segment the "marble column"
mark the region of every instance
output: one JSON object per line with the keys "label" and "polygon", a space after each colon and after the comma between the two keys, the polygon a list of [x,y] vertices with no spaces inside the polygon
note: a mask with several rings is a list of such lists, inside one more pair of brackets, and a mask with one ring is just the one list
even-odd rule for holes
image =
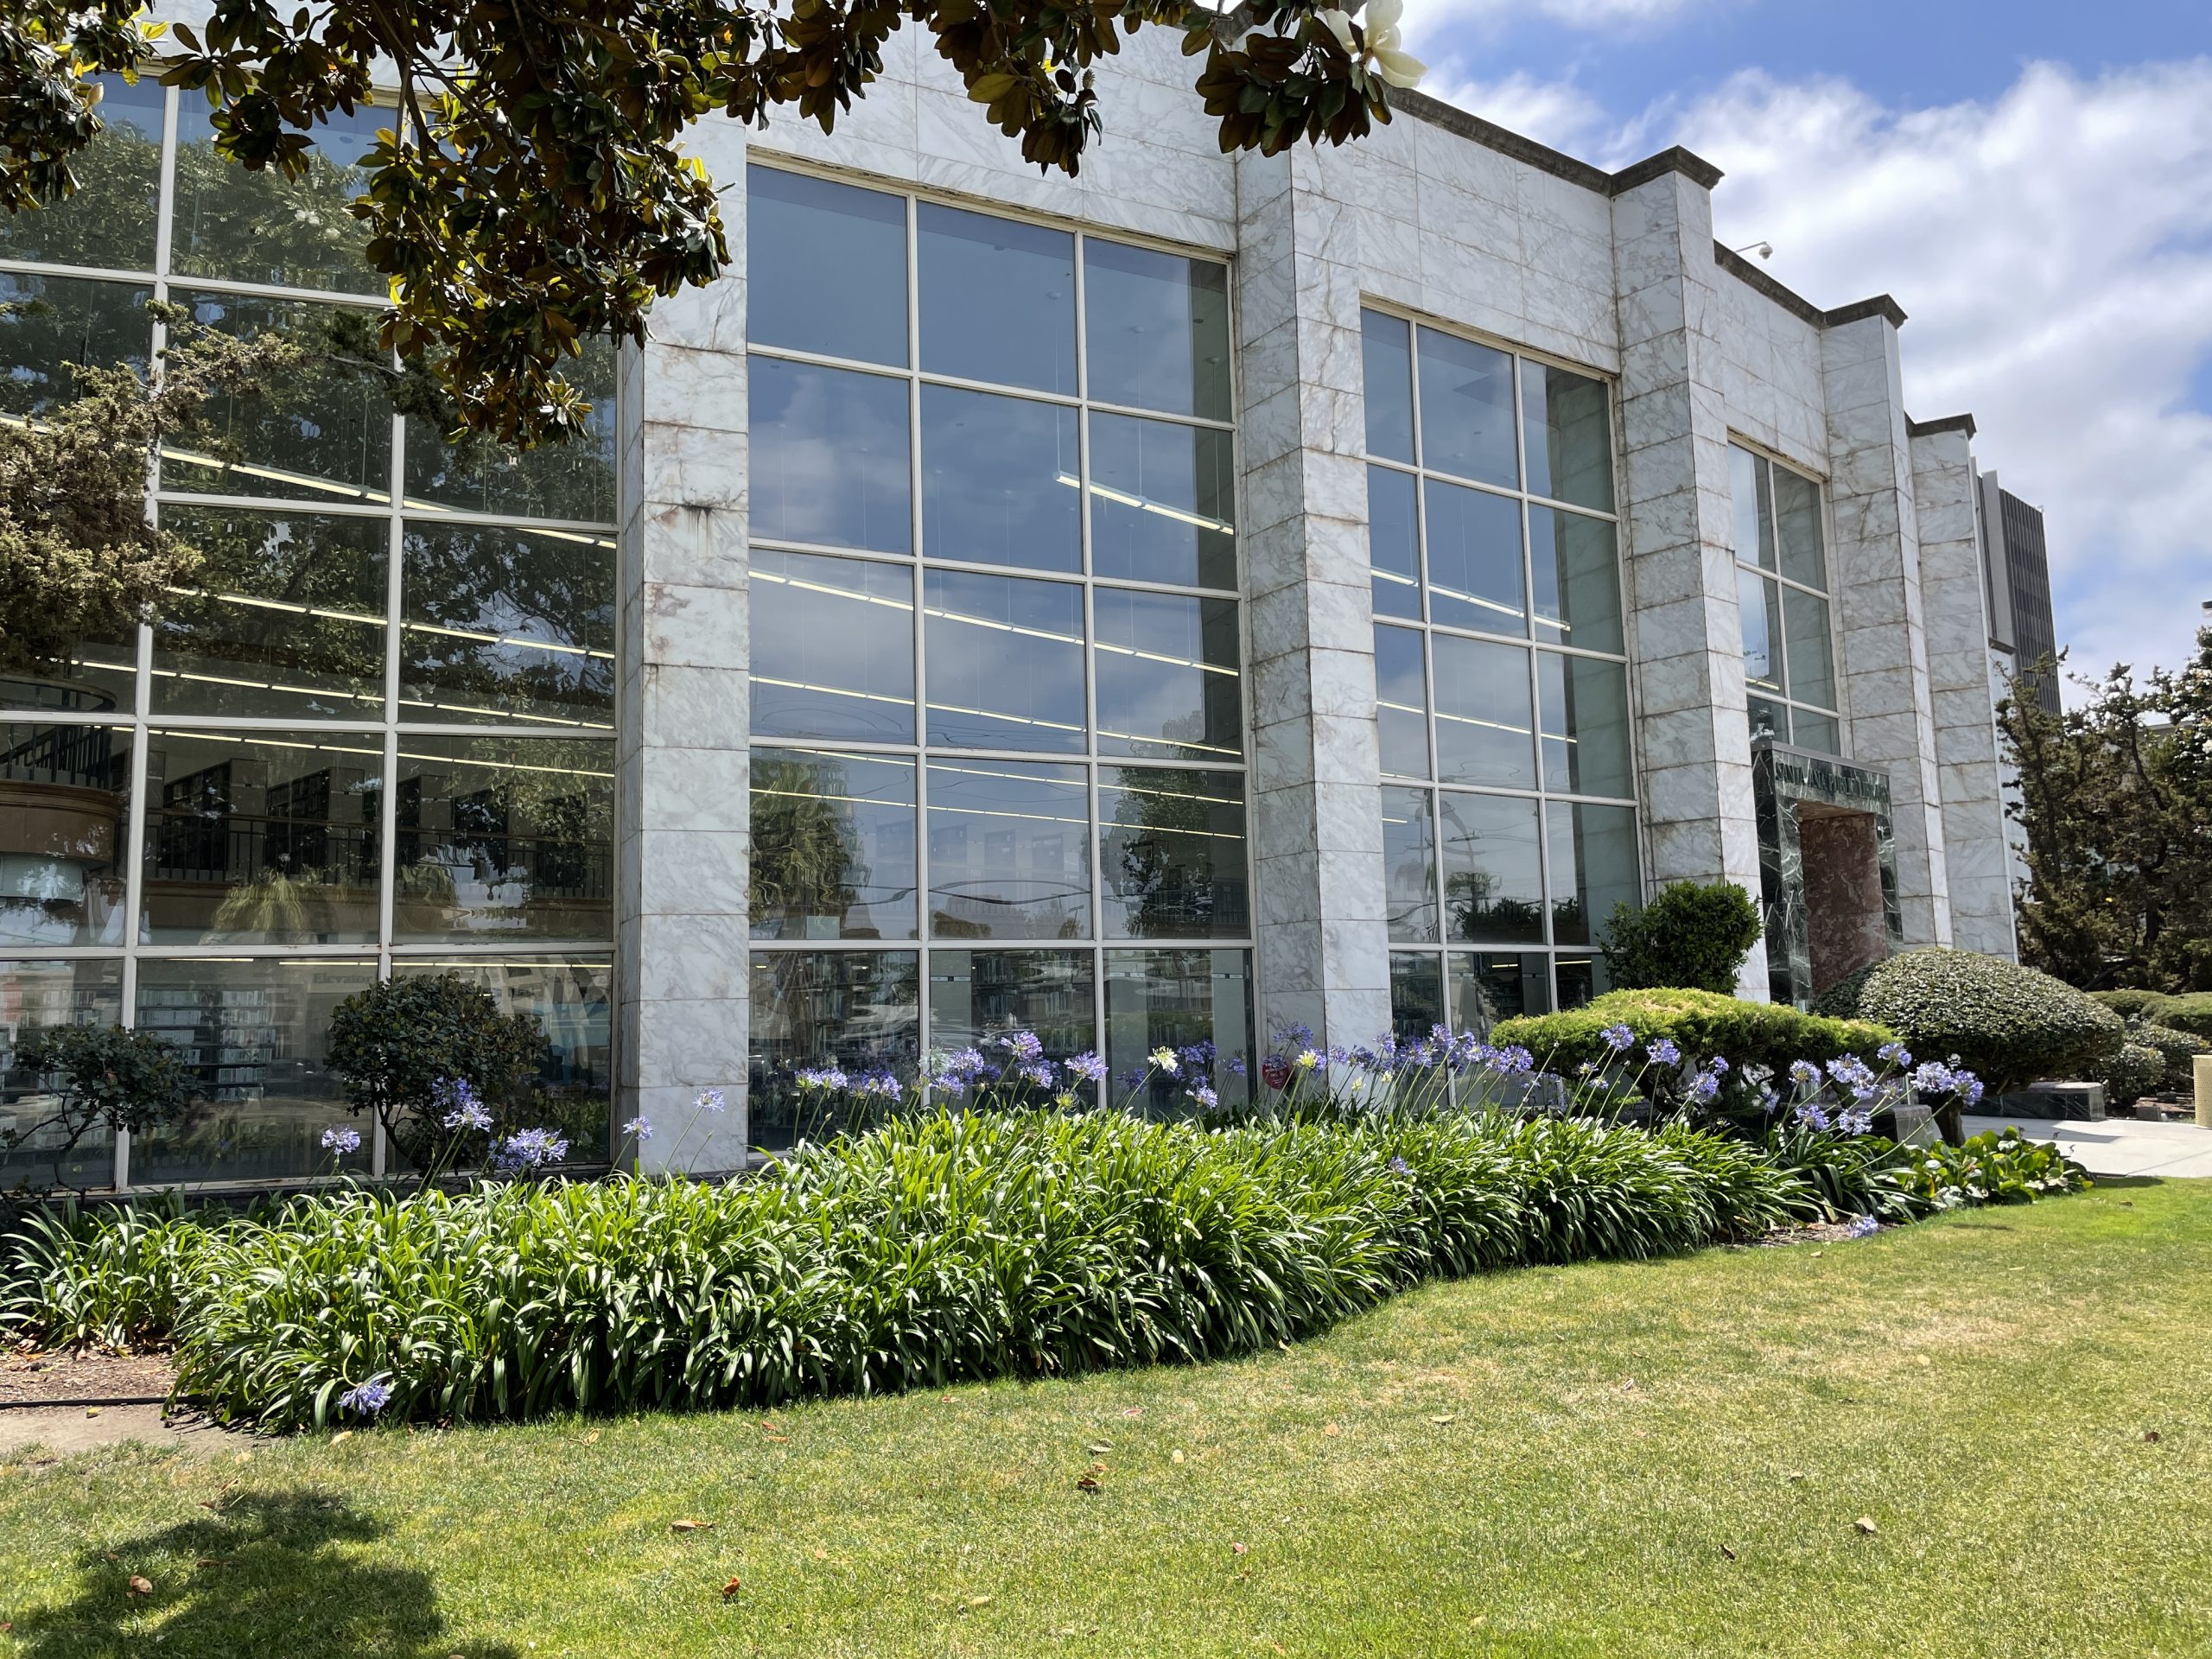
{"label": "marble column", "polygon": [[[714,1172],[742,1167],[747,1147],[749,646],[742,199],[725,217],[734,263],[717,283],[656,305],[645,347],[625,349],[621,370],[620,654],[625,668],[619,722],[618,980],[618,1121],[642,1116],[654,1130],[637,1148],[639,1166]],[[712,120],[697,135],[716,178],[743,181],[742,129]],[[728,1104],[721,1115],[696,1114],[694,1103],[709,1088],[721,1090]]]}
{"label": "marble column", "polygon": [[[1649,883],[1732,880],[1757,899],[1761,892],[1741,630],[1737,598],[1726,414],[1710,194],[1719,173],[1693,157],[1672,154],[1624,175],[1613,202],[1614,248],[1622,363],[1626,592]],[[1764,943],[1755,946],[1739,970],[1738,995],[1766,1001],[1769,973]]]}
{"label": "marble column", "polygon": [[1242,156],[1236,162],[1239,255],[1236,268],[1244,556],[1254,762],[1251,781],[1262,1043],[1285,1025],[1306,1024],[1327,1041],[1362,1044],[1388,1029],[1390,1016],[1370,575],[1367,551],[1359,276],[1351,216],[1320,188],[1321,168],[1301,148],[1276,157]]}
{"label": "marble column", "polygon": [[1990,662],[1992,639],[1980,533],[1979,487],[1970,445],[1975,427],[1969,415],[1909,427],[1939,784],[1945,862],[1955,945],[2011,958],[2017,953]]}
{"label": "marble column", "polygon": [[1830,314],[1821,340],[1834,532],[1829,575],[1835,602],[1851,753],[1858,763],[1886,770],[1891,780],[1898,887],[1905,941],[1911,945],[1950,945],[1953,937],[1929,673],[1914,474],[1902,394],[1897,332],[1904,315],[1886,295]]}

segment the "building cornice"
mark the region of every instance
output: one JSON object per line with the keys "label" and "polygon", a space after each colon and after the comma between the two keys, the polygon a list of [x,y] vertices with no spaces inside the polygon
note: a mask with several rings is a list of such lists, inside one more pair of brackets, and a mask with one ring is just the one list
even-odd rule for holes
{"label": "building cornice", "polygon": [[1719,168],[1681,146],[1673,146],[1616,173],[1571,156],[1419,91],[1403,90],[1392,93],[1392,108],[1559,178],[1611,198],[1670,172],[1680,173],[1704,188],[1712,189],[1724,175]]}
{"label": "building cornice", "polygon": [[1977,434],[1977,427],[1972,413],[1961,413],[1918,422],[1907,416],[1907,430],[1909,437],[1920,437],[1951,432],[1961,433],[1971,441]]}

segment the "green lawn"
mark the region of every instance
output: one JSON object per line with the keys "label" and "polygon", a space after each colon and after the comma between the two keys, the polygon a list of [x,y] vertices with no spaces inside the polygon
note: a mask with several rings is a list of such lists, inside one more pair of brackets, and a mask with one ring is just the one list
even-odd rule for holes
{"label": "green lawn", "polygon": [[1297,1351],[1214,1367],[812,1406],[772,1417],[655,1417],[434,1433],[384,1433],[224,1447],[213,1458],[137,1447],[0,1472],[0,1655],[442,1659],[443,1656],[974,1655],[2081,1656],[2212,1653],[2212,1183],[2139,1183],[2034,1205],[1944,1218],[1861,1243],[1514,1273],[1414,1292]]}

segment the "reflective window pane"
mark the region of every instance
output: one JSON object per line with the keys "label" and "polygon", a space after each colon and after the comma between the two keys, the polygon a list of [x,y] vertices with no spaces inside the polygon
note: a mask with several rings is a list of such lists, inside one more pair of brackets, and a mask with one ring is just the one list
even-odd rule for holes
{"label": "reflective window pane", "polygon": [[931,569],[925,575],[929,743],[948,747],[1081,753],[1085,747],[1082,590],[1077,585]]}
{"label": "reflective window pane", "polygon": [[1748,714],[1751,735],[1754,741],[1764,738],[1783,742],[1790,742],[1790,724],[1788,709],[1783,705],[1755,696],[1748,698]]}
{"label": "reflective window pane", "polygon": [[1513,391],[1513,359],[1506,353],[1425,327],[1417,329],[1422,466],[1478,481],[1515,488],[1520,481]]}
{"label": "reflective window pane", "polygon": [[751,535],[755,541],[788,541],[905,553],[912,547],[908,382],[883,376],[819,367],[756,355],[748,359],[749,442],[747,457]]}
{"label": "reflective window pane", "polygon": [[1539,846],[1538,807],[1534,800],[1444,791],[1440,798],[1445,910],[1447,937],[1457,941],[1541,944],[1543,938],[1543,883]]}
{"label": "reflective window pane", "polygon": [[921,367],[934,373],[1070,395],[1076,393],[1074,238],[1065,232],[924,202],[918,212]]}
{"label": "reflective window pane", "polygon": [[906,758],[842,754],[817,750],[754,748],[751,756],[751,865],[749,913],[753,937],[765,938],[913,938],[917,934],[915,764]]}
{"label": "reflective window pane", "polygon": [[153,943],[306,944],[373,943],[378,936],[383,745],[378,736],[196,733],[156,728],[148,732],[143,938]]}
{"label": "reflective window pane", "polygon": [[73,194],[53,205],[0,214],[0,257],[51,264],[151,271],[156,257],[161,149],[164,122],[165,91],[150,71],[132,86],[115,73],[92,77],[101,94],[95,111],[105,130],[68,162],[78,186]]}
{"label": "reflective window pane", "polygon": [[979,760],[932,763],[927,769],[931,934],[938,938],[1073,939],[1090,937],[1089,779],[1083,766]]}
{"label": "reflective window pane", "polygon": [[1740,562],[1770,569],[1777,568],[1775,528],[1768,463],[1742,447],[1731,445],[1730,458],[1735,553]]}
{"label": "reflective window pane", "polygon": [[1605,382],[1560,368],[1524,361],[1522,367],[1522,398],[1529,474],[1527,487],[1531,493],[1602,511],[1611,512],[1614,504],[1608,386]]}
{"label": "reflective window pane", "polygon": [[993,1038],[1020,1029],[1033,1032],[1040,1039],[1046,1058],[1056,1061],[1096,1049],[1093,953],[1046,950],[981,951],[938,949],[931,953],[928,966],[931,1048],[944,1052],[969,1046],[986,1048]]}
{"label": "reflective window pane", "polygon": [[1370,454],[1409,463],[1414,461],[1411,359],[1408,325],[1404,320],[1370,310],[1362,310],[1363,362],[1367,450]]}
{"label": "reflective window pane", "polygon": [[615,353],[612,341],[600,339],[587,342],[580,356],[563,364],[563,372],[592,405],[584,432],[566,442],[548,442],[520,452],[480,434],[449,442],[439,420],[412,413],[405,425],[406,505],[413,510],[433,505],[508,517],[603,522],[614,519]]}
{"label": "reflective window pane", "polygon": [[0,723],[0,942],[14,946],[121,945],[128,942],[125,886],[131,758],[130,728],[43,724]]}
{"label": "reflective window pane", "polygon": [[1149,1069],[1148,1056],[1161,1046],[1173,1048],[1180,1057],[1178,1078],[1150,1076],[1136,1104],[1161,1116],[1180,1111],[1186,1104],[1191,1082],[1208,1083],[1224,1103],[1249,1099],[1251,1086],[1252,1008],[1249,953],[1243,950],[1110,950],[1105,956],[1108,1082],[1103,1094],[1109,1102],[1121,1102]]}
{"label": "reflective window pane", "polygon": [[1629,808],[1554,803],[1547,804],[1554,941],[1562,944],[1592,944],[1619,903],[1640,908],[1641,898],[1634,812]]}
{"label": "reflective window pane", "polygon": [[211,111],[203,95],[180,94],[171,271],[296,289],[338,290],[382,295],[387,283],[364,258],[366,229],[348,210],[368,181],[360,163],[375,143],[378,128],[392,126],[394,111],[363,106],[350,116],[338,111],[317,128],[306,178],[289,181],[273,168],[252,173],[215,153]]}
{"label": "reflective window pane", "polygon": [[1372,604],[1376,614],[1421,620],[1415,478],[1411,474],[1371,465],[1368,468],[1369,541],[1372,576]]}
{"label": "reflective window pane", "polygon": [[1236,607],[1235,602],[1101,587],[1093,594],[1100,752],[1159,758],[1235,760],[1243,757]]}
{"label": "reflective window pane", "polygon": [[302,368],[257,397],[213,399],[202,423],[209,435],[165,444],[160,476],[163,489],[323,502],[385,503],[390,498],[393,411],[382,374],[374,367],[358,367],[359,351],[375,353],[373,316],[301,302],[203,293],[185,297],[196,321],[227,334],[246,338],[272,332],[315,343],[334,344],[352,333],[360,336],[346,353],[317,353]]}
{"label": "reflective window pane", "polygon": [[1427,1040],[1436,1027],[1446,1023],[1441,957],[1434,953],[1391,952],[1389,964],[1393,1033],[1402,1041]]}
{"label": "reflective window pane", "polygon": [[1382,771],[1387,775],[1423,778],[1429,776],[1425,635],[1411,629],[1377,626],[1375,631],[1378,734]]}
{"label": "reflective window pane", "polygon": [[392,963],[393,978],[451,974],[491,995],[502,1014],[528,1014],[536,1017],[546,1038],[530,1121],[556,1129],[569,1142],[572,1162],[600,1161],[609,1156],[613,1079],[611,961],[604,957],[397,957]]}
{"label": "reflective window pane", "polygon": [[1426,483],[1428,600],[1431,622],[1459,628],[1520,635],[1527,633],[1520,503],[1509,498],[1429,479]]}
{"label": "reflective window pane", "polygon": [[1072,572],[1081,568],[1077,417],[1072,407],[927,385],[921,396],[924,550],[930,557]]}
{"label": "reflective window pane", "polygon": [[[337,1005],[376,981],[374,960],[206,958],[188,960],[142,959],[138,968],[136,1025],[183,1050],[205,1097],[184,1124],[132,1137],[130,1174],[133,1185],[282,1179],[341,1170],[365,1173],[371,1148],[370,1122],[348,1111],[341,1080],[326,1064],[328,1028]],[[337,1160],[320,1144],[326,1128],[354,1128],[363,1138],[359,1152]]]}
{"label": "reflective window pane", "polygon": [[1236,938],[1250,933],[1246,820],[1242,774],[1109,767],[1101,769],[1098,795],[1105,933],[1113,938]]}
{"label": "reflective window pane", "polygon": [[1739,611],[1747,682],[1754,688],[1781,696],[1783,690],[1781,653],[1782,625],[1777,585],[1751,570],[1738,569]]}
{"label": "reflective window pane", "polygon": [[1432,943],[1438,938],[1434,830],[1431,793],[1428,790],[1385,786],[1380,792],[1389,938],[1393,942]]}
{"label": "reflective window pane", "polygon": [[1775,523],[1779,546],[1779,569],[1784,576],[1817,588],[1827,586],[1819,485],[1782,467],[1770,467]]}
{"label": "reflective window pane", "polygon": [[803,1133],[820,1132],[807,1118],[808,1103],[794,1085],[798,1070],[834,1063],[853,1073],[876,1066],[893,1070],[903,1084],[911,1082],[919,1054],[919,957],[915,951],[755,950],[750,958],[748,1129],[753,1142],[772,1147],[787,1147]]}
{"label": "reflective window pane", "polygon": [[1529,511],[1534,613],[1538,638],[1592,651],[1619,652],[1624,650],[1616,531],[1611,522],[1533,505]]}
{"label": "reflective window pane", "polygon": [[1522,648],[1440,634],[1434,637],[1437,758],[1440,782],[1534,788],[1536,776],[1527,651]]}
{"label": "reflective window pane", "polygon": [[395,803],[394,937],[404,940],[524,938],[594,940],[612,938],[612,829],[614,751],[611,742],[582,739],[407,735],[401,739]]}
{"label": "reflective window pane", "polygon": [[1535,658],[1539,688],[1544,788],[1556,791],[1626,798],[1633,795],[1625,668],[1616,663],[1539,651]]}
{"label": "reflective window pane", "polygon": [[1552,1003],[1548,957],[1540,954],[1452,951],[1445,957],[1452,1029],[1486,1036],[1500,1020],[1548,1012]]}
{"label": "reflective window pane", "polygon": [[1234,529],[1235,480],[1232,435],[1225,431],[1095,412],[1090,417],[1093,574],[1113,578],[1231,589],[1237,586]]}
{"label": "reflective window pane", "polygon": [[1227,268],[1218,263],[1162,253],[1092,238],[1084,242],[1084,293],[1090,397],[1097,401],[1225,421],[1231,418]]}
{"label": "reflective window pane", "polygon": [[192,593],[175,594],[163,604],[154,622],[151,697],[154,712],[309,719],[381,719],[384,710],[390,525],[385,518],[241,512],[169,505],[162,509],[162,526],[203,556]]}
{"label": "reflective window pane", "polygon": [[404,720],[430,722],[556,723],[611,729],[614,696],[613,609],[615,552],[609,538],[584,532],[528,532],[479,525],[417,524],[408,524],[403,543],[400,714]]}
{"label": "reflective window pane", "polygon": [[912,742],[914,735],[913,576],[906,567],[756,548],[752,551],[750,578],[752,733],[756,737],[804,737]]}
{"label": "reflective window pane", "polygon": [[1593,953],[1556,956],[1554,962],[1558,1009],[1567,1011],[1587,1006],[1595,997],[1611,988],[1602,957]]}
{"label": "reflective window pane", "polygon": [[61,1080],[28,1071],[19,1063],[20,1051],[35,1032],[63,1026],[111,1027],[122,1023],[122,963],[116,960],[0,961],[0,1189],[59,1185],[83,1189],[109,1186],[114,1180],[113,1132],[98,1125],[72,1142],[68,1127],[53,1120],[63,1103],[57,1090]]}
{"label": "reflective window pane", "polygon": [[1783,591],[1789,696],[1796,700],[1824,708],[1834,708],[1836,701],[1829,605],[1826,600],[1792,588]]}
{"label": "reflective window pane", "polygon": [[747,167],[746,322],[748,339],[757,343],[904,367],[907,362],[906,205],[900,197],[759,165]]}
{"label": "reflective window pane", "polygon": [[1792,722],[1796,746],[1831,754],[1841,754],[1839,721],[1832,715],[1816,715],[1800,709],[1795,711]]}
{"label": "reflective window pane", "polygon": [[143,309],[152,294],[151,287],[0,271],[0,418],[43,413],[54,401],[79,395],[71,365],[130,365],[145,376],[152,348],[152,323]]}

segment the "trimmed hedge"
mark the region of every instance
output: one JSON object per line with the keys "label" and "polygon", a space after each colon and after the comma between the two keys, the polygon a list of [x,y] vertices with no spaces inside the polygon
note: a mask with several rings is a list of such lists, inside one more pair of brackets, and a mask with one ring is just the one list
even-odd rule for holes
{"label": "trimmed hedge", "polygon": [[2100,1061],[2091,1079],[2105,1085],[2107,1105],[2111,1108],[2126,1108],[2161,1088],[2167,1071],[2164,1058],[2157,1047],[2135,1040],[2133,1033],[2116,1052]]}
{"label": "trimmed hedge", "polygon": [[2212,1041],[2212,992],[2196,992],[2166,997],[2145,1016],[2158,1024],[2186,1032]]}
{"label": "trimmed hedge", "polygon": [[2139,988],[2122,988],[2087,993],[2094,1001],[2129,1020],[2150,1017],[2155,1006],[2168,1000],[2165,994]]}
{"label": "trimmed hedge", "polygon": [[1618,904],[1602,932],[1600,945],[1611,983],[1622,988],[1690,988],[1727,995],[1735,990],[1739,966],[1763,931],[1758,906],[1745,888],[1726,880],[1707,886],[1683,880],[1665,886],[1639,912]]}
{"label": "trimmed hedge", "polygon": [[1701,990],[1669,988],[1608,992],[1580,1009],[1501,1021],[1490,1035],[1492,1044],[1526,1046],[1545,1069],[1568,1074],[1586,1061],[1602,1061],[1611,1054],[1601,1033],[1614,1025],[1628,1027],[1641,1044],[1668,1037],[1694,1062],[1720,1054],[1736,1067],[1758,1064],[1779,1072],[1801,1058],[1819,1065],[1849,1052],[1870,1058],[1894,1033],[1878,1024],[1806,1014],[1786,1005],[1751,1001]]}
{"label": "trimmed hedge", "polygon": [[2161,1086],[2166,1090],[2186,1091],[2193,1087],[2193,1062],[2195,1055],[2212,1052],[2212,1041],[2185,1030],[2141,1020],[2131,1021],[2126,1031],[2126,1041],[2155,1049],[2162,1057],[2164,1073]]}
{"label": "trimmed hedge", "polygon": [[1816,1006],[1822,1014],[1875,1020],[1891,1029],[1921,1060],[1946,1059],[1954,1055],[1995,1095],[2045,1078],[2085,1077],[2122,1043],[2126,1029],[2120,1015],[2050,976],[1996,957],[1955,950],[1928,949],[1904,952],[1852,975],[1821,995]]}

